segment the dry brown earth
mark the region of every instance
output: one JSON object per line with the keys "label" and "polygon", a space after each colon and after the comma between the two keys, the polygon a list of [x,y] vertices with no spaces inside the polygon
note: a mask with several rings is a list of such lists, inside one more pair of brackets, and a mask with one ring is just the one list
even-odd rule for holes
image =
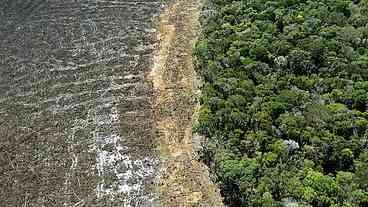
{"label": "dry brown earth", "polygon": [[155,112],[155,122],[159,139],[159,145],[163,167],[163,171],[160,175],[160,189],[162,206],[200,206],[219,207],[223,206],[221,200],[219,193],[216,187],[209,178],[208,171],[204,165],[195,159],[194,145],[192,127],[193,121],[195,121],[198,108],[197,98],[199,94],[198,85],[199,82],[193,65],[192,50],[200,31],[199,20],[202,2],[199,0],[177,0],[171,2],[168,7],[160,16],[158,22],[159,31],[158,38],[160,45],[154,59],[154,67],[151,72],[150,77],[152,79],[156,97],[154,106]]}

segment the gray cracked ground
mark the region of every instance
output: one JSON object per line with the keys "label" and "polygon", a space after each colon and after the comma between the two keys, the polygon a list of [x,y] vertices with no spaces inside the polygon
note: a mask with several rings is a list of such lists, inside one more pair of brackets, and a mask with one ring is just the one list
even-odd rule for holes
{"label": "gray cracked ground", "polygon": [[158,163],[152,131],[152,112],[151,107],[152,91],[150,83],[145,78],[152,64],[152,54],[154,47],[152,18],[158,14],[163,4],[160,0],[0,0],[0,205],[12,207],[25,206],[29,207],[72,206],[152,206],[156,197],[151,188]]}

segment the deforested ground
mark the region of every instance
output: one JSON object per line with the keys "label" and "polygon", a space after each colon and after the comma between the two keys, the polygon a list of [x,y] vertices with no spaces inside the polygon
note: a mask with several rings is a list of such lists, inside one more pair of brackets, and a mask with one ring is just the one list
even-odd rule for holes
{"label": "deforested ground", "polygon": [[190,53],[198,32],[198,19],[201,3],[197,0],[164,2],[155,0],[0,0],[0,206],[48,207],[115,206],[221,206],[220,198],[215,187],[209,180],[207,171],[194,157],[191,126],[197,106],[195,76]]}
{"label": "deforested ground", "polygon": [[0,134],[0,200],[1,206],[36,206],[151,206],[155,197],[150,188],[158,163],[152,134],[151,85],[145,78],[150,69],[154,44],[153,34],[155,33],[153,19],[159,12],[163,2],[156,0],[122,0],[118,1],[80,0],[48,0],[0,0]]}

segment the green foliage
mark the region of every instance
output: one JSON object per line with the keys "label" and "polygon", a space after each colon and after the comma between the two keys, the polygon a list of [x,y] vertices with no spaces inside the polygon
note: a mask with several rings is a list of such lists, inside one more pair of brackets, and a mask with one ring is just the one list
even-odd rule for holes
{"label": "green foliage", "polygon": [[204,79],[201,101],[202,106],[196,131],[208,137],[210,141],[204,153],[204,159],[216,176],[227,206],[276,207],[280,206],[349,207],[368,207],[368,0],[358,0],[208,0],[208,6],[211,10],[211,15],[204,17],[203,36],[196,45],[194,53],[197,60],[198,72]]}

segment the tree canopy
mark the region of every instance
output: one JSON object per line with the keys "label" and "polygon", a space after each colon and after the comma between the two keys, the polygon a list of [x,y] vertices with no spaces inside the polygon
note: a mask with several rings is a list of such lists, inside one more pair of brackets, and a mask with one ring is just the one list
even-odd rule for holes
{"label": "tree canopy", "polygon": [[226,204],[235,207],[266,207],[289,206],[338,207],[359,207],[368,206],[368,0],[362,0],[231,0],[208,0],[203,19],[203,36],[198,42],[193,53],[196,57],[198,72],[203,79],[200,116],[195,130],[209,139],[202,158],[215,174]]}

